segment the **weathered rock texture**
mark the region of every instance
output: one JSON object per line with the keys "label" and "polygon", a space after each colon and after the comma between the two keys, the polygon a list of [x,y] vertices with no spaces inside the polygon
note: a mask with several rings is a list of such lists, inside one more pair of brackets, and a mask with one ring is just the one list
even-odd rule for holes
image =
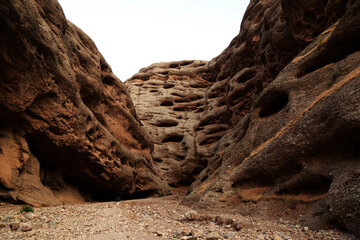
{"label": "weathered rock texture", "polygon": [[[193,73],[200,77],[208,87],[200,92],[205,92],[203,106],[195,106],[202,109],[194,134],[194,149],[198,149],[204,139],[214,133],[212,129],[222,129],[221,136],[210,142],[204,151],[198,151],[194,158],[207,165],[191,186],[189,193],[183,202],[200,207],[237,205],[240,210],[249,202],[258,206],[271,201],[280,202],[284,206],[287,201],[307,203],[316,209],[306,221],[328,221],[360,234],[360,198],[358,184],[360,173],[360,17],[360,1],[331,0],[325,1],[311,1],[275,0],[269,1],[253,0],[250,4],[242,22],[240,33],[223,53],[206,64],[200,74],[194,69]],[[136,95],[131,81],[135,79],[143,85],[148,80],[135,76],[128,84],[132,89],[131,95]],[[163,112],[163,118],[156,121],[167,119],[173,112]],[[181,85],[181,81],[173,82],[174,88]],[[145,95],[150,94],[143,90],[138,90]],[[155,99],[153,105],[158,104],[159,99]],[[252,212],[258,212],[252,205]],[[154,74],[152,79],[160,79]],[[141,117],[144,112],[139,108]],[[160,90],[154,86],[153,91]],[[135,105],[139,105],[136,99]]]}
{"label": "weathered rock texture", "polygon": [[60,203],[60,201],[81,201],[84,197],[78,192],[84,192],[96,199],[112,199],[116,196],[131,195],[143,196],[158,191],[166,191],[167,185],[160,178],[154,169],[150,153],[154,146],[148,134],[139,121],[132,102],[125,87],[116,77],[89,37],[66,19],[60,6],[56,1],[29,0],[21,1],[0,1],[0,195],[2,199],[24,202],[35,205],[48,205]]}
{"label": "weathered rock texture", "polygon": [[206,155],[208,148],[202,146],[210,143],[210,139],[204,139],[198,144],[198,135],[195,129],[199,125],[200,115],[204,110],[204,106],[208,100],[205,98],[206,90],[210,83],[206,80],[205,65],[208,63],[204,61],[180,61],[182,62],[162,63],[154,64],[146,68],[142,69],[130,79],[126,81],[129,91],[139,113],[141,121],[148,130],[152,137],[154,142],[153,158],[158,165],[161,173],[168,183],[173,186],[182,185],[190,185],[196,178],[200,171],[206,167],[207,161],[203,161],[199,160],[199,154]]}

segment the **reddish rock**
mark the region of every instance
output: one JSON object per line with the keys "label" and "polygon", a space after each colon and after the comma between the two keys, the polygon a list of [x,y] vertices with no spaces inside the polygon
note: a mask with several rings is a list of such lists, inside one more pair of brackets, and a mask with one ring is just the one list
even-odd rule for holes
{"label": "reddish rock", "polygon": [[[3,197],[36,205],[48,205],[61,203],[58,199],[72,198],[73,193],[79,191],[86,192],[96,199],[114,199],[116,195],[148,194],[167,190],[167,185],[160,178],[155,170],[150,153],[153,148],[153,143],[147,132],[140,124],[131,99],[125,87],[114,74],[89,37],[66,19],[60,5],[55,1],[28,0],[24,1],[5,1],[0,4],[0,151],[0,186],[7,191],[1,193]],[[81,199],[80,194],[75,194],[75,199]]]}
{"label": "reddish rock", "polygon": [[[359,33],[360,19],[357,13],[360,9],[359,0],[346,4],[342,1],[312,1],[305,4],[298,1],[270,1],[268,6],[262,1],[252,1],[244,18],[240,34],[220,56],[210,62],[218,71],[216,82],[209,89],[222,81],[227,89],[222,98],[228,108],[227,115],[231,129],[213,147],[214,156],[192,185],[190,191],[184,202],[198,207],[231,205],[240,202],[239,209],[244,209],[248,201],[257,202],[257,211],[264,213],[263,204],[272,199],[306,202],[319,212],[330,216],[332,223],[336,222],[355,233],[360,234],[358,217],[360,213],[356,205],[360,202],[355,175],[358,170],[360,118],[359,112],[360,100],[360,54]],[[291,52],[282,48],[282,39],[289,43],[294,42]],[[318,23],[308,24],[308,17],[314,15]],[[252,30],[261,40],[253,42]],[[262,50],[267,43],[271,44],[270,48]],[[276,33],[279,24],[284,26]],[[291,12],[296,8],[296,15]],[[332,11],[336,7],[336,13]]]}
{"label": "reddish rock", "polygon": [[[201,162],[198,166],[206,166],[201,172],[191,186],[188,194],[183,202],[196,207],[237,207],[240,212],[249,213],[246,208],[248,201],[257,203],[254,209],[251,204],[251,214],[275,214],[280,208],[287,208],[283,201],[294,201],[309,204],[308,210],[315,209],[340,226],[360,235],[358,179],[360,148],[360,116],[359,112],[360,100],[360,14],[360,2],[339,0],[319,1],[308,1],[275,0],[271,1],[251,1],[243,19],[239,35],[234,38],[226,50],[203,67],[200,77],[209,84],[205,89],[203,105],[197,106],[203,110],[198,116],[198,124],[195,128],[193,146],[196,151],[194,164]],[[160,98],[153,98],[152,102],[146,103],[147,98],[134,100],[136,105],[154,106]],[[168,110],[158,117],[160,122],[175,113],[167,103]],[[153,85],[152,91],[158,91],[165,83],[154,74],[152,79],[159,79],[159,86]],[[276,207],[261,207],[272,201],[283,203]],[[217,137],[208,142],[214,132],[220,132]],[[175,86],[181,86],[182,80],[171,82]],[[199,73],[196,69],[189,69],[191,74],[195,75]],[[132,81],[136,76],[127,84],[129,88],[133,89]],[[168,71],[171,76],[176,76],[176,71]],[[179,168],[164,171],[176,172]],[[143,77],[142,82],[152,81]],[[177,62],[166,65],[176,66]],[[190,88],[181,88],[186,92]],[[139,92],[144,91],[138,86]],[[140,116],[143,110],[139,109]],[[165,144],[160,144],[159,149]]]}
{"label": "reddish rock", "polygon": [[20,225],[19,223],[18,223],[11,223],[9,226],[11,230],[17,231],[15,230],[19,229]]}
{"label": "reddish rock", "polygon": [[32,230],[32,226],[29,224],[25,224],[21,226],[21,229],[23,232],[27,232]]}

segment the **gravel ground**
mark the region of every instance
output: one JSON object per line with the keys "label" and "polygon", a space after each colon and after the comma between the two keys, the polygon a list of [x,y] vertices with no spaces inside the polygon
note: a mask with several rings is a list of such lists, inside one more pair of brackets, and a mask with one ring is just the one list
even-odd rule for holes
{"label": "gravel ground", "polygon": [[270,221],[236,215],[218,215],[210,211],[197,212],[185,206],[179,204],[178,198],[174,196],[159,198],[154,198],[116,202],[92,203],[73,205],[66,205],[53,207],[35,208],[33,213],[18,213],[22,206],[6,205],[0,207],[0,239],[111,239],[203,239],[271,239],[276,240],[291,239],[355,239],[350,235],[334,230],[311,231],[306,227],[292,224],[286,221]]}

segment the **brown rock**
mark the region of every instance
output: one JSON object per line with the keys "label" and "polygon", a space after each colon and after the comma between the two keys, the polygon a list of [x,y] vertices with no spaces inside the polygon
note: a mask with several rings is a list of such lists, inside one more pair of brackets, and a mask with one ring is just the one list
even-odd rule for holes
{"label": "brown rock", "polygon": [[206,161],[202,161],[197,158],[199,148],[193,143],[197,141],[197,130],[195,129],[198,125],[200,116],[203,111],[205,102],[205,89],[210,84],[203,75],[207,62],[203,61],[179,61],[181,62],[162,63],[158,63],[142,69],[125,83],[133,100],[142,122],[149,132],[154,142],[154,150],[152,154],[154,161],[158,165],[161,174],[166,180],[170,184],[174,186],[179,185],[189,185],[195,180],[196,176],[206,165]]}
{"label": "brown rock", "polygon": [[124,85],[117,79],[91,39],[78,28],[66,19],[59,4],[55,1],[25,0],[27,1],[7,1],[0,4],[0,54],[0,175],[0,182],[8,191],[8,198],[34,205],[49,205],[61,203],[53,194],[61,190],[66,177],[72,184],[61,199],[82,199],[74,191],[88,192],[93,198],[104,198],[104,196],[129,195],[142,192],[149,194],[166,191],[167,185],[160,178],[154,167],[150,153],[154,147],[150,137],[139,121],[132,102]]}
{"label": "brown rock", "polygon": [[189,210],[191,211],[187,211],[184,215],[185,219],[190,221],[195,220],[198,218],[198,213],[194,210]]}
{"label": "brown rock", "polygon": [[[360,138],[354,137],[360,130],[360,120],[358,112],[360,88],[360,47],[358,43],[360,18],[357,13],[360,8],[358,0],[347,6],[343,1],[311,2],[305,4],[298,1],[280,1],[272,1],[268,2],[271,6],[259,1],[251,1],[243,22],[240,34],[220,56],[211,61],[210,69],[220,68],[214,84],[210,87],[208,91],[221,83],[228,89],[221,99],[226,105],[230,130],[214,145],[214,157],[209,159],[208,166],[199,174],[199,178],[193,183],[184,203],[200,207],[213,206],[216,202],[220,205],[227,201],[223,196],[234,196],[235,202],[257,202],[257,211],[262,211],[260,201],[272,199],[284,199],[284,195],[290,196],[298,201],[311,203],[324,198],[329,206],[343,207],[343,211],[332,212],[342,225],[346,225],[348,229],[358,234],[358,212],[354,204],[360,200],[354,180],[344,181],[344,173],[348,179],[356,179],[353,175],[357,169],[355,161],[359,155]],[[320,19],[317,25],[307,23],[309,14]],[[253,34],[260,35],[260,41],[252,42]],[[295,43],[290,51],[285,51],[288,43]],[[339,7],[336,13],[327,11],[335,6]],[[207,107],[221,103],[217,99],[215,103],[208,102]],[[211,115],[214,111],[209,108],[204,110]],[[344,195],[352,197],[345,201]],[[200,121],[206,123],[206,118]],[[285,18],[281,17],[283,11]]]}
{"label": "brown rock", "polygon": [[[134,97],[141,117],[157,145],[152,155],[157,156],[162,173],[170,184],[180,183],[177,173],[187,173],[193,182],[183,203],[197,207],[233,206],[241,202],[257,203],[253,212],[266,212],[261,206],[264,200],[276,199],[312,203],[322,199],[327,206],[324,211],[334,217],[340,225],[360,235],[359,208],[355,207],[359,200],[357,177],[360,142],[360,116],[359,112],[360,100],[360,43],[360,1],[347,2],[343,0],[309,1],[274,0],[270,1],[251,1],[243,19],[240,33],[221,54],[199,69],[195,67],[187,69],[188,73],[183,73],[180,62],[156,64],[142,70],[126,83],[133,95],[144,95],[144,98]],[[173,126],[179,109],[186,115],[190,113],[178,105],[193,108],[195,103],[183,104],[191,92],[187,83],[191,80],[194,84],[202,81],[201,95],[205,101],[199,101],[195,111],[191,111],[195,125],[179,125],[184,127]],[[191,171],[184,170],[175,157],[166,157],[181,150],[185,139],[192,139],[191,153],[186,156],[186,164],[195,166],[199,174],[196,178]],[[269,208],[268,212],[276,213],[277,209],[285,208],[286,203]],[[178,95],[177,88],[188,94]],[[186,138],[183,132],[189,132],[192,137]],[[151,112],[155,105],[159,110]],[[156,122],[150,121],[155,115]],[[195,160],[187,160],[193,155]],[[198,115],[192,114],[201,109]],[[239,208],[246,208],[244,203]],[[168,144],[169,139],[174,142]]]}
{"label": "brown rock", "polygon": [[25,224],[21,226],[21,230],[24,232],[27,232],[32,230],[32,226],[28,224]]}
{"label": "brown rock", "polygon": [[9,226],[11,230],[17,230],[20,226],[20,224],[18,223],[11,223]]}
{"label": "brown rock", "polygon": [[234,221],[232,224],[232,228],[233,226],[234,230],[239,231],[243,228],[241,223],[239,221]]}
{"label": "brown rock", "polygon": [[211,232],[213,233],[208,233],[210,234],[206,235],[206,240],[216,240],[221,239],[221,235],[220,237],[219,233],[215,232]]}

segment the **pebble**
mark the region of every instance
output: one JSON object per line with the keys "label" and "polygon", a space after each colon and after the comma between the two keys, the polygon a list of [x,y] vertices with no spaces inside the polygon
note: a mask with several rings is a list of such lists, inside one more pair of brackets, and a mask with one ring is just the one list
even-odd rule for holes
{"label": "pebble", "polygon": [[221,239],[221,235],[220,237],[219,233],[215,232],[212,232],[207,235],[206,236],[206,240],[216,240]]}
{"label": "pebble", "polygon": [[17,230],[20,226],[20,224],[18,223],[12,223],[9,225],[11,230]]}
{"label": "pebble", "polygon": [[198,213],[196,211],[192,210],[188,211],[184,214],[184,216],[185,218],[190,221],[195,220],[195,219],[198,215]]}
{"label": "pebble", "polygon": [[274,238],[274,240],[285,240],[283,238],[277,235],[275,235]]}
{"label": "pebble", "polygon": [[226,239],[234,239],[236,236],[237,235],[233,232],[229,232],[225,234],[224,237]]}
{"label": "pebble", "polygon": [[28,224],[25,224],[21,226],[21,230],[24,232],[27,232],[32,230],[32,226]]}

